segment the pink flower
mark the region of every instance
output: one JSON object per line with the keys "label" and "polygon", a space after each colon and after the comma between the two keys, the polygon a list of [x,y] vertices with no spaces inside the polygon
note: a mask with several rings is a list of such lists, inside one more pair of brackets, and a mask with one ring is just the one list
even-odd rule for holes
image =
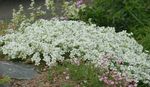
{"label": "pink flower", "polygon": [[128,87],[136,87],[133,85],[128,85]]}
{"label": "pink flower", "polygon": [[121,64],[122,66],[123,62],[122,60],[118,60],[117,62],[120,66]]}
{"label": "pink flower", "polygon": [[104,79],[108,79],[109,78],[105,76]]}
{"label": "pink flower", "polygon": [[77,0],[76,5],[78,8],[82,5],[80,4],[83,4],[83,0]]}
{"label": "pink flower", "polygon": [[114,81],[110,81],[110,84],[113,85],[114,85]]}

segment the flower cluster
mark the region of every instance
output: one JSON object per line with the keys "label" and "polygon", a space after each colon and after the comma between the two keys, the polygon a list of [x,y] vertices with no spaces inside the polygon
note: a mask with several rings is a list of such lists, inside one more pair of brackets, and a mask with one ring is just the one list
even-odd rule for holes
{"label": "flower cluster", "polygon": [[[146,53],[141,53],[141,57],[140,55],[138,56],[134,54],[134,57],[132,53],[132,56],[128,51],[127,53],[129,54],[124,54],[124,55],[122,58],[120,55],[120,58],[116,57],[116,54],[112,53],[108,53],[106,52],[100,56],[95,63],[96,67],[102,67],[108,71],[108,72],[113,70],[115,71],[119,71],[117,72],[123,74],[121,75],[126,77],[126,81],[130,83],[130,82],[134,82],[129,80],[135,79],[134,80],[135,83],[131,85],[136,85],[136,82],[137,84],[139,80],[141,80],[145,82],[145,83],[149,83],[149,75],[150,75],[148,66],[149,64],[148,65],[149,59],[149,55],[145,54]],[[126,56],[129,55],[133,57],[129,57],[127,58],[132,58],[132,59],[127,59]],[[142,55],[143,56],[145,56],[144,60],[143,58]],[[132,60],[134,58],[136,59]],[[139,56],[139,60],[138,58]],[[146,61],[145,59],[146,57]]]}
{"label": "flower cluster", "polygon": [[19,5],[19,10],[18,11],[14,9],[13,10],[12,16],[13,16],[11,21],[15,24],[19,24],[21,22],[26,19],[26,15],[24,13],[24,7],[21,5]]}
{"label": "flower cluster", "polygon": [[84,9],[86,6],[83,2],[83,0],[79,0],[76,2],[71,2],[73,3],[69,2],[64,2],[63,8],[64,14],[63,15],[67,17],[69,18],[67,19],[79,19],[79,11]]}
{"label": "flower cluster", "polygon": [[117,71],[111,70],[113,71],[109,71],[105,73],[101,76],[100,75],[99,80],[104,82],[108,87],[137,87],[137,84],[135,80],[134,82],[134,79],[127,80],[125,76],[123,76],[119,73]]}
{"label": "flower cluster", "polygon": [[76,5],[78,8],[83,4],[83,0],[77,0]]}
{"label": "flower cluster", "polygon": [[55,16],[56,15],[55,11],[56,9],[54,0],[45,0],[45,5],[48,10],[51,10],[52,15]]}
{"label": "flower cluster", "polygon": [[[102,59],[101,57],[100,60],[97,62],[100,64],[100,68],[101,66],[104,70],[104,74],[103,75],[99,77],[101,82],[102,80],[106,85],[116,87],[137,87],[137,81],[135,79],[128,77],[128,74],[127,73],[123,73],[126,71],[122,71],[120,68],[122,64],[123,65],[124,64],[123,60],[117,59],[116,61],[112,56],[114,55],[106,53],[107,54],[103,55]],[[98,65],[97,63],[96,65]]]}
{"label": "flower cluster", "polygon": [[19,5],[19,9],[18,10],[14,9],[13,8],[12,18],[11,22],[9,26],[13,27],[14,25],[14,29],[18,27],[19,27],[22,22],[34,22],[37,18],[46,14],[46,12],[42,10],[42,7],[41,6],[35,7],[35,2],[36,1],[32,0],[31,1],[29,8],[27,10],[31,11],[27,14],[25,13],[23,5]]}
{"label": "flower cluster", "polygon": [[[146,82],[149,83],[150,77],[150,56],[147,54],[143,52],[143,47],[136,42],[131,36],[131,34],[129,34],[124,31],[117,33],[116,33],[114,28],[110,27],[97,27],[96,25],[92,24],[90,25],[83,22],[75,21],[68,21],[64,20],[62,21],[55,19],[49,21],[41,19],[30,25],[25,27],[24,28],[25,24],[22,24],[20,27],[22,31],[15,32],[1,37],[0,40],[0,48],[3,53],[3,54],[7,54],[10,58],[14,59],[15,58],[19,58],[26,59],[31,57],[31,60],[35,62],[36,65],[40,65],[40,61],[45,61],[48,66],[52,66],[54,64],[59,61],[63,61],[66,58],[72,59],[76,58],[80,60],[87,61],[89,61],[97,66],[101,66],[101,63],[105,63],[107,67],[109,67],[117,70],[117,68],[115,64],[116,59],[121,64],[119,70],[126,74],[127,72],[128,77],[133,78],[138,81],[141,80]],[[112,61],[103,60],[104,56],[108,53],[109,55],[104,58],[113,59]]]}
{"label": "flower cluster", "polygon": [[[13,8],[12,18],[11,22],[9,26],[14,28],[15,29],[19,27],[21,22],[31,23],[35,21],[35,20],[40,18],[40,17],[45,15],[46,14],[50,16],[48,17],[58,17],[61,19],[79,19],[79,11],[86,7],[86,6],[83,2],[83,0],[79,0],[76,2],[74,2],[64,1],[62,6],[60,7],[62,7],[61,12],[62,10],[62,17],[60,17],[56,14],[58,13],[56,13],[58,8],[55,6],[57,6],[55,1],[53,0],[45,0],[45,2],[44,6],[36,6],[35,1],[36,0],[31,0],[31,2],[29,8],[27,10],[30,12],[26,14],[24,10],[24,6],[23,5],[19,5],[19,9],[18,10],[14,9]],[[47,11],[42,9],[44,7],[45,7],[51,12],[49,15]]]}

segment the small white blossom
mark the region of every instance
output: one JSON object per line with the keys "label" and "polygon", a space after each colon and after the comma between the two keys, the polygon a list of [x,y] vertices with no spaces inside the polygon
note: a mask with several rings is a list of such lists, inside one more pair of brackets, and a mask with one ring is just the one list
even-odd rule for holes
{"label": "small white blossom", "polygon": [[[39,65],[41,60],[45,61],[48,66],[50,66],[54,65],[57,61],[61,61],[62,62],[65,58],[68,59],[75,59],[89,61],[97,66],[100,66],[103,62],[107,67],[110,62],[111,61],[107,61],[107,59],[102,60],[104,56],[105,55],[105,59],[106,58],[112,58],[115,60],[122,61],[126,63],[125,65],[121,65],[120,68],[125,74],[124,75],[128,74],[129,77],[139,80],[142,80],[149,83],[150,79],[150,56],[147,54],[143,52],[143,47],[140,45],[132,38],[130,34],[126,33],[126,31],[124,31],[116,33],[114,28],[110,27],[96,27],[96,25],[92,24],[90,25],[80,21],[65,21],[67,20],[61,21],[54,19],[49,21],[41,19],[30,25],[25,23],[22,24],[18,30],[23,30],[9,34],[7,34],[1,37],[0,38],[0,47],[3,54],[7,54],[11,58],[21,58],[25,59],[26,58],[31,57],[31,60],[35,62],[36,65]],[[110,65],[111,68],[115,68],[113,64]],[[104,54],[106,54],[107,53],[112,55],[106,55]]]}

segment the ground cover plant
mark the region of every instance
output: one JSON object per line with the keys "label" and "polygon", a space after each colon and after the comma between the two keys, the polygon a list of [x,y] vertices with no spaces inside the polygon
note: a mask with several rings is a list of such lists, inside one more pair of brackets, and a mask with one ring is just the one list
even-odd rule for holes
{"label": "ground cover plant", "polygon": [[[72,2],[73,4],[68,3],[67,1],[64,5],[65,10],[64,15],[67,16],[67,20],[62,19],[58,17],[50,20],[40,19],[39,21],[37,17],[45,14],[45,12],[41,10],[41,6],[37,9],[34,8],[34,1],[32,0],[32,2],[29,9],[33,11],[28,18],[24,13],[23,6],[20,5],[19,11],[14,10],[13,17],[10,29],[13,31],[9,33],[0,37],[0,51],[10,59],[13,60],[19,60],[32,62],[36,65],[40,65],[44,63],[45,65],[50,67],[50,68],[54,66],[54,68],[50,69],[48,73],[49,75],[47,79],[50,81],[54,81],[54,76],[63,73],[67,70],[67,76],[65,79],[71,78],[71,83],[66,84],[62,83],[63,87],[69,87],[78,84],[82,86],[90,87],[92,86],[97,87],[101,86],[108,87],[122,86],[123,87],[138,87],[136,86],[143,87],[141,86],[147,87],[150,83],[150,75],[149,70],[150,66],[149,61],[150,63],[150,57],[145,49],[139,44],[136,41],[132,36],[132,33],[127,33],[124,31],[116,33],[115,28],[111,27],[99,27],[95,24],[91,24],[93,20],[88,20],[90,24],[86,24],[85,22],[79,21],[70,21],[73,19],[79,19],[78,13],[80,9],[84,10],[83,9],[85,5],[81,6],[82,0],[78,2],[79,4]],[[54,4],[53,0],[46,0],[47,9],[49,9],[53,12],[52,15],[56,16],[55,11]],[[125,26],[117,23],[122,23],[126,25],[122,20],[118,22],[118,20],[114,22],[115,24],[109,26],[116,26],[120,29]],[[135,21],[129,21],[129,23],[135,22],[135,24],[141,24],[139,20],[134,17]],[[136,37],[140,42],[141,37]],[[101,21],[108,21],[107,18]],[[132,4],[137,5],[131,1]],[[61,78],[65,77],[60,75]],[[70,76],[72,77],[68,77],[68,73]],[[115,17],[120,17],[119,15]],[[144,21],[143,23],[148,23]],[[145,42],[146,44],[149,42]],[[67,63],[64,62],[67,61]]]}
{"label": "ground cover plant", "polygon": [[[10,59],[20,58],[24,60],[25,59],[31,58],[31,61],[35,62],[35,65],[39,65],[41,61],[44,61],[48,66],[52,66],[58,63],[60,63],[67,59],[71,60],[69,61],[74,61],[78,63],[78,61],[82,61],[89,62],[93,64],[97,67],[109,68],[109,69],[113,70],[117,70],[129,79],[134,79],[135,83],[141,80],[146,83],[149,83],[149,63],[148,63],[150,58],[149,55],[143,52],[143,47],[136,42],[131,36],[131,34],[129,34],[124,31],[117,33],[116,33],[114,28],[110,27],[96,27],[96,25],[92,24],[90,25],[80,21],[69,21],[65,20],[61,21],[57,19],[49,20],[51,21],[41,19],[32,24],[28,26],[24,27],[25,26],[23,23],[19,30],[23,30],[21,31],[17,31],[13,33],[2,36],[0,40],[1,46],[1,50],[4,54],[8,55]],[[122,61],[122,65],[116,66],[116,62],[119,62],[117,61]],[[105,66],[101,65],[105,64]]]}
{"label": "ground cover plant", "polygon": [[141,44],[143,44],[141,45],[145,48],[143,49],[150,51],[150,43],[149,45],[150,41],[150,27],[144,26],[146,27],[141,27],[134,29],[136,28],[131,28],[130,32],[131,31],[135,34],[133,35],[136,40]]}

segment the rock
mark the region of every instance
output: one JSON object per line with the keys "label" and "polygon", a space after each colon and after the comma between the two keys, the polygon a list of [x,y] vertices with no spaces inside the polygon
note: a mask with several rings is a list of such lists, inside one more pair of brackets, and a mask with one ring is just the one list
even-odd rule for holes
{"label": "rock", "polygon": [[37,70],[36,72],[33,66],[32,66],[19,63],[8,62],[4,61],[0,61],[0,75],[5,76],[9,76],[10,78],[19,79],[29,79],[27,80],[34,78],[35,76],[36,74],[37,76]]}

